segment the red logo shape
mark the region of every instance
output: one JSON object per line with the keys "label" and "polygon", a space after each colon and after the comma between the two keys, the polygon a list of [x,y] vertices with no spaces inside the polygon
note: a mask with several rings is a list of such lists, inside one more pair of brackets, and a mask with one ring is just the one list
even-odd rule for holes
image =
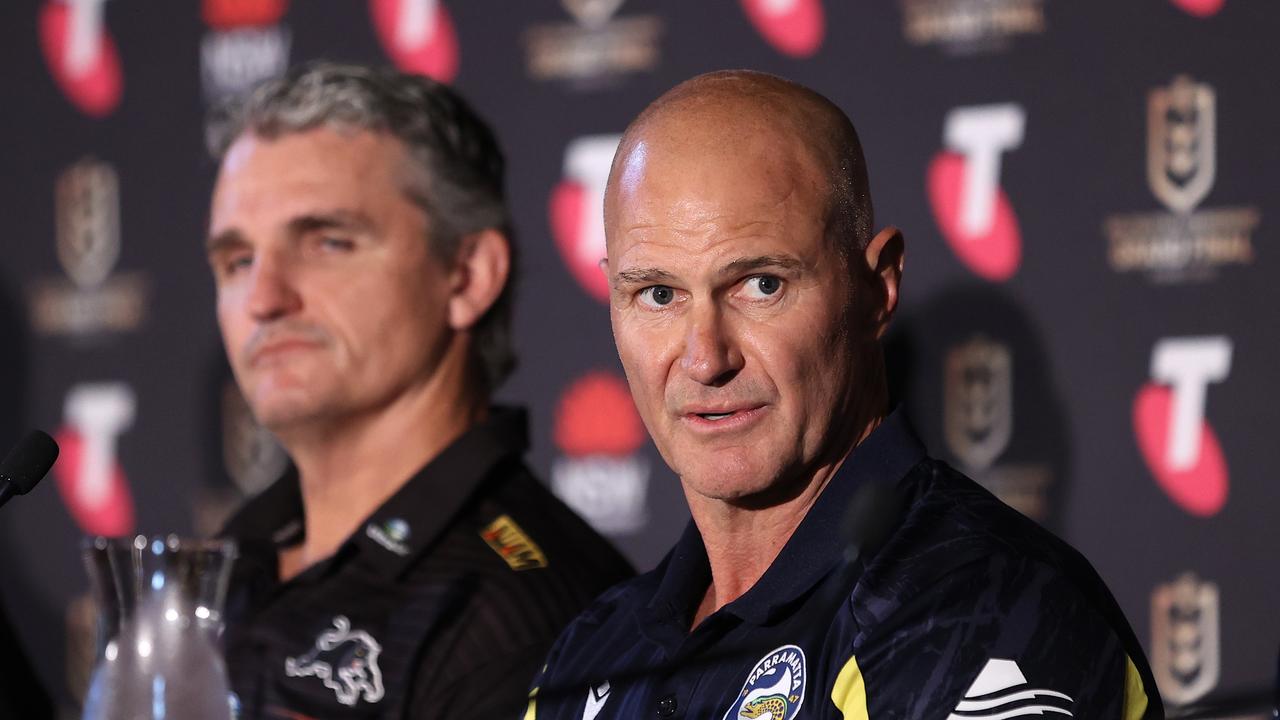
{"label": "red logo shape", "polygon": [[1021,242],[1018,222],[1011,203],[1003,189],[997,187],[991,225],[983,232],[975,234],[968,231],[961,222],[961,209],[965,192],[965,155],[944,151],[935,156],[927,171],[927,191],[935,219],[944,237],[958,258],[975,273],[986,280],[1003,281],[1012,277],[1019,267],[1021,259]]}
{"label": "red logo shape", "polygon": [[87,445],[80,433],[68,426],[56,432],[55,438],[60,448],[59,456],[52,470],[65,505],[80,528],[87,534],[114,537],[132,534],[135,529],[135,515],[133,502],[123,470],[116,459],[111,458],[104,477],[89,477],[86,471],[96,460],[86,457]]}
{"label": "red logo shape", "polygon": [[1211,16],[1219,12],[1225,4],[1225,0],[1171,0],[1175,5],[1189,14],[1203,18]]}
{"label": "red logo shape", "polygon": [[645,430],[625,382],[612,373],[597,370],[580,377],[562,394],[556,413],[554,441],[565,454],[574,457],[597,455],[625,456],[634,453],[646,439]]}
{"label": "red logo shape", "polygon": [[227,30],[243,27],[258,27],[275,24],[282,18],[288,7],[288,0],[204,0],[202,7],[202,17],[207,26],[219,30]]}
{"label": "red logo shape", "polygon": [[83,28],[75,22],[74,12],[92,12],[87,7],[76,10],[64,3],[51,0],[41,10],[39,20],[39,33],[44,56],[55,80],[67,98],[84,113],[93,117],[103,117],[115,110],[121,98],[123,86],[123,77],[120,60],[113,40],[104,29],[89,23]]}
{"label": "red logo shape", "polygon": [[779,51],[792,57],[803,58],[813,56],[821,46],[825,33],[825,15],[821,0],[740,0],[749,19],[765,39]]}
{"label": "red logo shape", "polygon": [[579,284],[593,297],[603,302],[608,302],[610,291],[607,277],[598,265],[605,255],[604,247],[596,247],[599,243],[593,237],[583,237],[592,233],[583,232],[583,223],[590,210],[588,206],[590,193],[582,184],[574,181],[563,181],[555,188],[551,196],[549,209],[552,233],[558,248],[566,264]]}
{"label": "red logo shape", "polygon": [[[443,83],[451,83],[456,77],[459,66],[459,46],[453,21],[443,3],[438,0],[370,0],[370,10],[375,28],[386,53],[401,70],[426,76]],[[422,11],[422,17],[415,17],[416,11]]]}
{"label": "red logo shape", "polygon": [[1202,422],[1199,457],[1191,467],[1180,469],[1172,468],[1167,460],[1170,422],[1173,416],[1173,393],[1171,388],[1150,382],[1140,390],[1133,404],[1133,423],[1138,444],[1144,460],[1160,486],[1172,500],[1189,513],[1202,517],[1209,517],[1219,512],[1225,504],[1228,493],[1228,471],[1223,453],[1216,435],[1207,422]]}

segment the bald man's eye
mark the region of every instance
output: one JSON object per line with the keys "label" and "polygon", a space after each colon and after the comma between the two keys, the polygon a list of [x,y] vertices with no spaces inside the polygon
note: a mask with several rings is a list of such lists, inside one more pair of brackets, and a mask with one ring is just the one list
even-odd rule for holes
{"label": "bald man's eye", "polygon": [[748,298],[760,300],[768,298],[777,294],[782,288],[783,280],[775,276],[767,275],[761,275],[748,278],[744,284],[744,293]]}
{"label": "bald man's eye", "polygon": [[647,287],[640,291],[639,296],[641,302],[646,305],[652,307],[661,307],[669,305],[675,298],[675,290],[671,287],[659,285]]}

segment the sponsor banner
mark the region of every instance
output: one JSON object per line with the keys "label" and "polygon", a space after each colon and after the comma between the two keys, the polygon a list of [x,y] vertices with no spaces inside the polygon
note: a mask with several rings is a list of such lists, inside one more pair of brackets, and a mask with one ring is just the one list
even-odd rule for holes
{"label": "sponsor banner", "polygon": [[47,0],[39,14],[39,37],[45,60],[56,83],[68,100],[85,115],[100,118],[112,114],[120,103],[124,85],[123,71],[116,45],[105,24],[104,0]]}
{"label": "sponsor banner", "polygon": [[1046,27],[1044,0],[898,0],[902,11],[903,36],[909,43],[919,46],[937,46],[952,54],[1005,51],[1016,37],[1044,34]]}
{"label": "sponsor banner", "polygon": [[117,457],[117,446],[120,436],[132,426],[136,412],[136,399],[132,388],[124,382],[105,382],[73,386],[65,397],[63,426],[54,434],[61,451],[52,470],[65,506],[84,534],[116,537],[132,534],[135,528],[135,509],[129,484]]}
{"label": "sponsor banner", "polygon": [[599,265],[606,256],[603,216],[603,198],[613,157],[621,138],[621,134],[603,134],[576,138],[566,146],[563,167],[563,178],[553,190],[549,204],[549,214],[552,234],[563,261],[579,284],[590,296],[602,302],[608,303],[610,291],[606,275]]}
{"label": "sponsor banner", "polygon": [[119,181],[113,165],[87,157],[64,171],[56,181],[55,198],[56,256],[66,275],[65,279],[49,278],[37,280],[29,289],[30,324],[41,335],[84,337],[136,330],[146,319],[148,285],[144,276],[138,273],[111,275],[121,252]]}
{"label": "sponsor banner", "polygon": [[1207,18],[1217,14],[1222,9],[1225,4],[1225,0],[1170,0],[1174,5],[1185,12],[1193,16],[1201,18]]}
{"label": "sponsor banner", "polygon": [[203,0],[202,17],[211,30],[202,37],[200,52],[202,86],[206,102],[216,104],[231,96],[238,95],[264,80],[281,74],[288,68],[291,39],[290,30],[279,22],[287,10],[287,0]]}
{"label": "sponsor banner", "polygon": [[1156,587],[1151,598],[1151,668],[1162,698],[1169,704],[1181,705],[1193,702],[1205,696],[1219,684],[1221,666],[1219,588],[1215,583],[1200,580],[1194,573],[1188,572],[1171,582]]}
{"label": "sponsor banner", "polygon": [[956,256],[976,275],[990,281],[1006,281],[1016,273],[1021,262],[1022,240],[1018,221],[1011,200],[999,183],[1002,155],[1021,146],[1024,136],[1025,112],[1019,104],[1005,103],[993,105],[961,107],[950,111],[944,122],[944,150],[934,157],[927,171],[926,189],[935,220],[944,238]]}
{"label": "sponsor banner", "polygon": [[405,72],[423,75],[443,83],[452,83],[457,76],[460,64],[460,45],[452,16],[441,0],[369,0],[370,15],[378,38],[385,52],[398,68]]}
{"label": "sponsor banner", "polygon": [[826,25],[825,12],[822,0],[739,0],[744,11],[754,27],[769,44],[780,53],[796,58],[806,58],[815,55],[822,45],[825,35]]}
{"label": "sponsor banner", "polygon": [[664,27],[661,19],[654,15],[631,15],[615,17],[624,0],[561,0],[562,7],[574,19],[573,23],[552,23],[535,25],[527,29],[524,35],[527,72],[535,80],[567,82],[572,89],[589,90],[616,85],[631,75],[652,70],[659,62],[661,55],[660,42]]}
{"label": "sponsor banner", "polygon": [[646,438],[645,431],[625,382],[611,373],[601,371],[589,373],[579,378],[562,394],[556,414],[554,440],[560,454],[553,461],[551,476],[553,491],[600,532],[609,535],[631,534],[643,529],[648,519],[647,498],[650,479],[650,463],[638,453]]}
{"label": "sponsor banner", "polygon": [[1010,346],[980,334],[947,350],[944,365],[943,396],[943,436],[947,447],[967,474],[1009,505],[1031,518],[1043,522],[1049,518],[1048,492],[1052,483],[1052,473],[1048,464],[997,462],[1009,447],[1014,431],[1013,358]]}
{"label": "sponsor banner", "polygon": [[1228,379],[1231,367],[1233,347],[1230,339],[1224,336],[1162,338],[1153,349],[1150,370],[1152,381],[1140,389],[1134,401],[1132,413],[1137,442],[1143,458],[1158,485],[1173,501],[1190,514],[1207,517],[1217,514],[1227,502],[1229,485],[1228,466],[1217,435],[1205,419],[1209,386]]}
{"label": "sponsor banner", "polygon": [[1259,209],[1252,207],[1223,208],[1196,210],[1213,187],[1217,172],[1217,114],[1214,88],[1179,75],[1168,86],[1152,89],[1148,99],[1147,148],[1147,179],[1151,192],[1169,212],[1111,215],[1102,226],[1109,243],[1108,258],[1112,270],[1122,273],[1139,272],[1155,283],[1184,283],[1214,280],[1222,268],[1254,264],[1253,235],[1262,218]]}

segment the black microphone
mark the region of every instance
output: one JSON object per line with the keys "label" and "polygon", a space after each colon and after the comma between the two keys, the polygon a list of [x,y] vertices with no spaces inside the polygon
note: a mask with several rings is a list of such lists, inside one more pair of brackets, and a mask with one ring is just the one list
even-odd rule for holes
{"label": "black microphone", "polygon": [[28,493],[47,473],[54,463],[59,453],[58,445],[49,435],[39,430],[33,430],[7,454],[0,464],[0,506],[4,505],[11,497]]}

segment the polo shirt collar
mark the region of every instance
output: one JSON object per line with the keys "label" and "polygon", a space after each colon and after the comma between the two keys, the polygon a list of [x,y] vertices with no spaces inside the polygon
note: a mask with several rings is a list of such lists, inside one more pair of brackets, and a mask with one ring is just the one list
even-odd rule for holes
{"label": "polo shirt collar", "polygon": [[[493,407],[484,421],[472,427],[406,481],[402,487],[369,516],[335,554],[334,559],[354,552],[356,560],[381,576],[397,577],[444,532],[496,466],[521,457],[527,448],[527,413],[519,408]],[[246,505],[227,524],[222,534],[237,539],[247,550],[269,546],[273,553],[304,539],[304,511],[297,471],[291,467],[283,477]]]}
{"label": "polo shirt collar", "polygon": [[[850,453],[765,573],[747,592],[721,610],[755,624],[764,624],[788,604],[807,592],[843,560],[846,543],[842,526],[857,489],[870,481],[893,485],[925,457],[925,451],[900,410],[895,410],[860,444]],[[711,578],[705,546],[696,526],[691,520],[669,557],[656,591],[648,608],[653,617],[681,623],[686,630]]]}

